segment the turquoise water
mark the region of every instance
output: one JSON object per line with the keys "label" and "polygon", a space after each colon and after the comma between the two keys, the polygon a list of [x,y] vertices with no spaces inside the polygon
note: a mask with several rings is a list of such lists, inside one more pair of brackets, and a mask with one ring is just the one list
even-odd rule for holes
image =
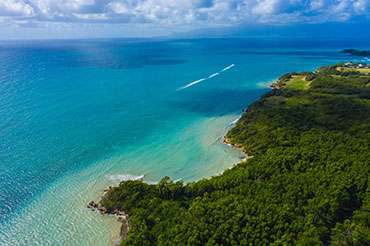
{"label": "turquoise water", "polygon": [[156,182],[166,175],[175,180],[192,181],[218,174],[244,157],[239,150],[222,143],[222,138],[244,108],[268,90],[268,85],[283,74],[292,71],[313,70],[319,66],[350,60],[364,60],[359,58],[351,58],[336,51],[346,48],[370,48],[367,41],[260,39],[199,39],[195,40],[95,40],[0,42],[0,245],[110,245],[118,241],[119,224],[113,216],[102,216],[85,208],[88,202],[99,198],[106,186],[116,184],[121,180],[140,178],[147,182]]}

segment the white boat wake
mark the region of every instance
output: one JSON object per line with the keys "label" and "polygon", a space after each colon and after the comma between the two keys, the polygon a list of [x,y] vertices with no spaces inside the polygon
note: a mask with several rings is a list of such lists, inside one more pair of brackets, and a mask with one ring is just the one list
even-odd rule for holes
{"label": "white boat wake", "polygon": [[223,72],[233,67],[234,65],[235,67],[235,64],[231,64],[231,65],[223,69],[222,72]]}
{"label": "white boat wake", "polygon": [[181,90],[189,87],[206,80],[209,79],[210,79],[216,76],[220,75],[220,73],[224,72],[235,66],[235,64],[231,64],[231,65],[223,69],[219,72],[213,74],[205,78],[200,78],[202,79],[197,80],[186,85],[177,89],[177,90]]}
{"label": "white boat wake", "polygon": [[203,78],[201,79],[200,79],[191,83],[189,83],[189,84],[178,89],[179,90],[184,89],[198,83],[203,81],[207,79]]}

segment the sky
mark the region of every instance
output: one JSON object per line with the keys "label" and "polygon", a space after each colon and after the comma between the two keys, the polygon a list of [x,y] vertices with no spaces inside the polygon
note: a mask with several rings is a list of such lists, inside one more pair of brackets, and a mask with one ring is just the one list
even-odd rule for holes
{"label": "sky", "polygon": [[261,28],[272,30],[301,27],[309,30],[324,29],[329,25],[343,26],[351,30],[355,27],[363,27],[365,32],[370,23],[370,0],[0,0],[0,40],[14,39],[83,38],[145,37],[167,36],[176,33],[195,33],[194,30],[237,30],[244,30],[240,33],[247,33],[249,29],[253,30]]}

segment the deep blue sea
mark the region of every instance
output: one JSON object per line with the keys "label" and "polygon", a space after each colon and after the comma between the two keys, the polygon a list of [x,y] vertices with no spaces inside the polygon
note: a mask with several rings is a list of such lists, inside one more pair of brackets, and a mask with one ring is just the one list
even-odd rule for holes
{"label": "deep blue sea", "polygon": [[237,39],[220,39],[146,40],[139,39],[91,40],[17,41],[0,42],[0,245],[112,245],[118,240],[119,224],[114,216],[102,216],[86,208],[87,203],[92,200],[97,201],[106,187],[128,179],[141,179],[147,182],[157,182],[166,174],[174,180],[192,181],[218,174],[240,161],[243,156],[241,151],[222,143],[223,137],[234,121],[240,117],[242,110],[269,90],[268,86],[284,73],[295,71],[311,71],[320,66],[345,61],[363,61],[367,59],[353,57],[337,52],[345,48],[370,48],[370,40],[338,40],[259,38]]}

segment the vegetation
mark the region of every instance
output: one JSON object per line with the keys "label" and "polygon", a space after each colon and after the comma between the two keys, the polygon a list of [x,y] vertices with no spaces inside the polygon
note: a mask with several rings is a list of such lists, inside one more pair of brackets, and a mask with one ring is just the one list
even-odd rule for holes
{"label": "vegetation", "polygon": [[282,76],[277,82],[279,89],[274,89],[264,95],[250,106],[234,128],[227,135],[228,140],[244,147],[245,151],[253,157],[218,176],[186,184],[171,181],[167,176],[156,185],[151,185],[138,181],[125,181],[108,192],[101,202],[108,210],[123,209],[130,215],[130,231],[128,237],[120,245],[302,245],[370,245],[370,87],[370,75],[354,71],[340,70],[345,65],[341,63],[337,65],[322,67],[315,72],[293,73]]}
{"label": "vegetation", "polygon": [[345,53],[352,55],[353,56],[370,56],[370,50],[360,50],[350,49],[346,49],[340,52]]}
{"label": "vegetation", "polygon": [[337,70],[347,72],[358,72],[366,75],[370,73],[370,69],[366,68],[359,68],[343,67],[337,67]]}
{"label": "vegetation", "polygon": [[314,75],[312,73],[302,72],[300,73],[290,73],[283,76],[279,81],[278,86],[280,87],[284,87],[287,89],[302,90],[306,90],[308,89],[311,82],[311,77],[312,79]]}

